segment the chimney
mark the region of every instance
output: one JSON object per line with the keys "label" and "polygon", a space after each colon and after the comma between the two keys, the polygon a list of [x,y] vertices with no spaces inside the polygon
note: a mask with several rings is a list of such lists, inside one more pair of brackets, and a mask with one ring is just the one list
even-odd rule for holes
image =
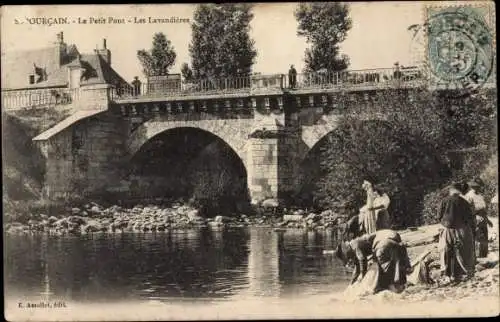
{"label": "chimney", "polygon": [[55,49],[55,63],[59,66],[67,62],[67,47],[65,43],[64,42],[63,32],[62,31],[56,34],[57,38],[56,36]]}
{"label": "chimney", "polygon": [[110,66],[111,64],[111,53],[109,49],[107,49],[107,42],[105,38],[103,40],[103,47],[102,49],[98,49],[97,52],[101,57],[104,61],[106,61]]}
{"label": "chimney", "polygon": [[57,34],[57,44],[63,44],[64,42],[63,33],[61,30],[61,32]]}

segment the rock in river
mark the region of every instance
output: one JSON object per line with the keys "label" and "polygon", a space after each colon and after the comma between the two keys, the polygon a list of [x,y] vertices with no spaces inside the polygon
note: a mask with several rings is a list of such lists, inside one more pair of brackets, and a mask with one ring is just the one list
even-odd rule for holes
{"label": "rock in river", "polygon": [[294,222],[301,221],[303,220],[303,216],[298,214],[295,214],[291,215],[284,215],[283,217],[283,221],[286,222],[286,221],[290,222]]}
{"label": "rock in river", "polygon": [[278,200],[274,199],[267,199],[262,202],[262,207],[265,208],[275,208],[279,206],[279,204]]}

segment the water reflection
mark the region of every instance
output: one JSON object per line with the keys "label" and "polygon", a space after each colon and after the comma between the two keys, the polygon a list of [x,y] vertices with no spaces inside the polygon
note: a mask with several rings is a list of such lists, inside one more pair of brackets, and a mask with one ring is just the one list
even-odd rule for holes
{"label": "water reflection", "polygon": [[255,229],[251,229],[250,250],[248,269],[249,284],[245,295],[256,296],[276,296],[280,294],[279,273],[279,266],[278,239],[278,235],[272,231],[254,228]]}
{"label": "water reflection", "polygon": [[331,250],[335,248],[336,244],[336,235],[331,231],[318,232],[298,230],[289,230],[279,235],[279,274],[281,286],[283,284],[282,294],[289,296],[308,294],[328,293],[341,290],[346,284],[349,277],[346,273],[344,267],[331,255],[324,255],[322,250]]}
{"label": "water reflection", "polygon": [[16,298],[59,299],[94,302],[153,299],[165,300],[182,299],[229,299],[235,296],[245,296],[273,297],[326,292],[345,286],[348,277],[336,260],[323,254],[323,249],[333,249],[337,237],[328,232],[318,233],[299,230],[290,230],[278,234],[270,229],[253,228],[213,231],[205,229],[168,232],[153,234],[135,234],[99,235],[76,237],[20,236],[8,236],[5,241],[5,257],[4,261],[7,296]]}

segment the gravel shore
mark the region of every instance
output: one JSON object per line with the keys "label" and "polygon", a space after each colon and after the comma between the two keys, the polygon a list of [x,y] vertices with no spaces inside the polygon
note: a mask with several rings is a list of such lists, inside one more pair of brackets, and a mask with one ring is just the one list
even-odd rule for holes
{"label": "gravel shore", "polygon": [[212,228],[258,226],[282,228],[300,228],[321,229],[332,228],[343,222],[344,218],[328,210],[321,213],[307,213],[301,209],[282,215],[276,214],[272,207],[260,207],[254,215],[238,214],[230,217],[224,216],[217,216],[210,218],[201,217],[197,209],[186,205],[175,204],[170,207],[161,207],[154,205],[143,206],[139,204],[132,208],[124,208],[116,205],[106,208],[94,203],[89,203],[82,207],[69,208],[57,214],[30,214],[25,221],[8,222],[4,227],[7,234],[21,234],[44,233],[55,235],[76,235],[98,233],[145,232],[160,232],[173,229],[183,229],[208,227]]}

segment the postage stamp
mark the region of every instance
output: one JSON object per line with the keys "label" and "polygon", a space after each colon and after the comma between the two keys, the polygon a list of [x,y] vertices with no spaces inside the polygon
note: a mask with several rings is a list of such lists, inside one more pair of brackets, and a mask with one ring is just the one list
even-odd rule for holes
{"label": "postage stamp", "polygon": [[372,2],[233,3],[92,5],[29,5],[0,7],[1,58],[4,315],[8,321],[93,321],[305,319],[497,316],[499,312],[498,154],[495,19],[495,6],[488,1]]}
{"label": "postage stamp", "polygon": [[477,90],[489,81],[491,81],[495,62],[495,39],[493,25],[491,19],[491,10],[490,3],[482,6],[472,5],[462,5],[442,7],[428,6],[426,10],[427,15],[425,25],[427,40],[427,51],[428,67],[432,75],[431,80],[437,87],[461,90],[465,93],[471,93]]}

